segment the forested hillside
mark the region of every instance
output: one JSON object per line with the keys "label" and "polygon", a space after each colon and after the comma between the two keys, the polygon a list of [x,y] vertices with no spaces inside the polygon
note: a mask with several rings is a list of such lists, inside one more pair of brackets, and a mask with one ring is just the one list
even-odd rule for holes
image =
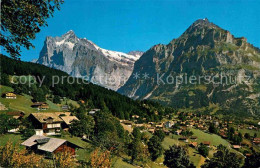
{"label": "forested hillside", "polygon": [[[71,82],[77,78],[70,77],[67,73],[58,70],[52,69],[42,65],[29,62],[25,62],[9,58],[3,55],[0,56],[1,64],[1,85],[4,85],[13,87],[16,93],[20,94],[23,93],[31,95],[37,99],[41,94],[44,97],[49,94],[54,95],[61,97],[66,97],[73,100],[82,100],[86,101],[89,107],[98,108],[105,110],[109,110],[115,116],[122,119],[128,119],[134,114],[140,115],[140,119],[145,117],[148,121],[159,120],[165,114],[173,110],[166,108],[157,103],[152,102],[148,101],[135,101],[125,96],[123,96],[115,92],[90,83],[85,82],[81,79],[77,79],[79,82]],[[24,75],[33,77],[38,82],[32,86],[29,85],[30,81],[25,84],[15,84],[10,82],[10,77],[15,75],[20,76]],[[63,82],[57,82],[58,76],[60,79],[63,77]],[[38,99],[41,101],[41,98]]]}

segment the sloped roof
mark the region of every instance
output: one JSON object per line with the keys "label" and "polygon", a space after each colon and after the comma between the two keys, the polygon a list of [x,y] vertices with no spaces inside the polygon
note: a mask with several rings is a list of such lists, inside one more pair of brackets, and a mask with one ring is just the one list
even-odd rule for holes
{"label": "sloped roof", "polygon": [[238,149],[242,147],[239,145],[233,145],[233,148]]}
{"label": "sloped roof", "polygon": [[22,145],[29,147],[31,147],[32,146],[40,143],[41,145],[37,148],[40,150],[46,151],[48,152],[52,152],[64,143],[67,141],[63,139],[53,138],[49,138],[45,136],[35,135],[34,135],[28,139],[21,144]]}
{"label": "sloped roof", "polygon": [[38,139],[42,139],[47,138],[45,136],[35,135],[34,135],[22,143],[20,144],[24,146],[30,147],[38,143],[34,140]]}
{"label": "sloped roof", "polygon": [[35,141],[39,144],[47,143],[50,139],[51,138],[43,138],[41,139],[36,139]]}
{"label": "sloped roof", "polygon": [[11,97],[16,97],[16,94],[12,92],[8,92],[4,94],[8,96]]}
{"label": "sloped roof", "polygon": [[73,120],[77,120],[79,119],[75,116],[61,116],[60,118],[68,125],[70,125]]}
{"label": "sloped roof", "polygon": [[51,118],[53,119],[53,122],[62,122],[62,118],[61,120],[60,117],[54,113],[31,113],[31,115],[33,115],[38,121],[42,123],[46,123],[46,119]]}
{"label": "sloped roof", "polygon": [[203,144],[206,145],[210,145],[212,143],[209,141],[204,141]]}
{"label": "sloped roof", "polygon": [[67,141],[63,139],[54,138],[50,138],[50,140],[46,143],[42,145],[39,147],[37,148],[40,150],[46,151],[49,152],[53,152],[55,150],[64,143]]}
{"label": "sloped roof", "polygon": [[71,112],[55,112],[56,115],[60,116],[61,115],[70,116],[71,114]]}

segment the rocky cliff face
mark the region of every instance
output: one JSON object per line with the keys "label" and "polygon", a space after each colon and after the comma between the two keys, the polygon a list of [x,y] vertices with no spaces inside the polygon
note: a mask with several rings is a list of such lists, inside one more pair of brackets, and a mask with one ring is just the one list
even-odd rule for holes
{"label": "rocky cliff face", "polygon": [[131,51],[126,54],[133,55],[140,58],[144,52],[140,51]]}
{"label": "rocky cliff face", "polygon": [[134,70],[131,76],[125,85],[119,89],[119,92],[135,99],[150,99],[179,108],[185,108],[196,109],[204,107],[209,112],[229,112],[250,114],[254,115],[260,113],[260,99],[260,50],[247,42],[246,38],[236,38],[228,31],[221,28],[205,19],[196,20],[179,38],[173,40],[167,45],[157,44],[143,54],[141,58],[135,63]]}
{"label": "rocky cliff face", "polygon": [[133,68],[135,61],[139,59],[140,53],[133,52],[133,53],[127,54],[120,52],[112,51],[101,48],[89,40],[85,38],[78,38],[73,31],[69,31],[61,37],[47,37],[45,41],[38,60],[37,59],[37,63],[41,64],[64,71],[71,75],[75,77],[80,77],[107,88],[111,89],[116,90],[124,84],[132,73]]}

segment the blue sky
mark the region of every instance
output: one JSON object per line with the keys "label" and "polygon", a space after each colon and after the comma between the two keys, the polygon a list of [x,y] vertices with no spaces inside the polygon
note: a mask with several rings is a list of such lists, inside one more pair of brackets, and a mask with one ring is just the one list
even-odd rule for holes
{"label": "blue sky", "polygon": [[103,48],[117,51],[128,52],[134,50],[138,50],[145,51],[154,45],[160,43],[165,44],[169,43],[172,39],[177,38],[196,20],[207,17],[210,21],[227,30],[237,37],[243,36],[247,38],[249,42],[260,48],[260,16],[259,12],[260,6],[260,1],[244,0],[236,0],[232,1],[222,0],[164,0],[161,1],[143,0],[134,1],[130,0],[65,0],[65,2],[61,7],[61,11],[56,11],[53,18],[48,19],[48,27],[44,27],[33,42],[35,49],[28,50],[23,49],[21,59],[27,61],[38,58],[39,54],[46,36],[60,36],[70,30],[74,30],[77,36],[82,38],[85,37]]}

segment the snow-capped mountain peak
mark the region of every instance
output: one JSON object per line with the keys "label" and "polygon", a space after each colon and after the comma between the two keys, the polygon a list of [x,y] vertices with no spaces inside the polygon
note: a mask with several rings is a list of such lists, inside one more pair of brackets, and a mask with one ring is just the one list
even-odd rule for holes
{"label": "snow-capped mountain peak", "polygon": [[[128,54],[121,52],[109,50],[100,47],[91,41],[86,38],[78,38],[74,32],[71,30],[66,33],[60,37],[47,37],[44,44],[43,48],[37,61],[37,63],[43,64],[47,66],[62,70],[73,76],[80,77],[84,77],[88,76],[92,82],[111,89],[116,90],[124,84],[131,74],[134,66],[135,61],[136,61],[140,58],[141,54],[133,53],[128,53]],[[125,78],[123,81],[119,79],[121,75]],[[103,81],[105,77],[109,81]],[[110,79],[116,79],[112,82]]]}

